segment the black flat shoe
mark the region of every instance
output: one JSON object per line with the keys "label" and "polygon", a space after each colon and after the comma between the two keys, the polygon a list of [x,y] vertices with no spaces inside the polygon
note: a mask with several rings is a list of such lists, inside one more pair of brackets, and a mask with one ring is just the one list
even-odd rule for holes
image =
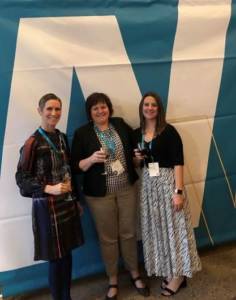
{"label": "black flat shoe", "polygon": [[142,281],[141,277],[139,276],[135,278],[131,278],[131,281],[137,292],[144,297],[146,297],[150,296],[150,291],[149,287],[145,285],[144,287],[140,288],[136,286],[136,281],[140,280]]}
{"label": "black flat shoe", "polygon": [[107,295],[106,294],[105,300],[110,300],[108,299],[117,300],[118,289],[118,285],[116,284],[109,284],[108,289],[108,293],[111,288],[116,288],[117,290],[117,292],[114,296],[110,297]]}
{"label": "black flat shoe", "polygon": [[167,292],[170,294],[164,294],[162,291],[161,295],[167,297],[168,297],[172,296],[178,293],[181,288],[186,288],[187,286],[187,281],[185,276],[183,280],[177,289],[178,290],[174,291],[166,287],[162,290]]}

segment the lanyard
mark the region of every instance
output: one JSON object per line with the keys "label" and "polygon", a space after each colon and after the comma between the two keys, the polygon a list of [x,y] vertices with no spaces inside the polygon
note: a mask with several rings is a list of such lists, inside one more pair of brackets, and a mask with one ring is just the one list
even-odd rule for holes
{"label": "lanyard", "polygon": [[[150,151],[151,152],[152,151],[153,143],[153,138],[148,144],[148,148]],[[141,144],[142,142],[142,148],[146,147],[145,146],[144,134],[142,134],[142,139]]]}
{"label": "lanyard", "polygon": [[51,140],[45,133],[43,129],[40,127],[39,126],[38,131],[44,138],[52,148],[57,154],[60,154],[60,152],[56,147],[55,145]]}
{"label": "lanyard", "polygon": [[[149,156],[148,154],[150,160],[152,161],[150,162],[154,162],[154,158],[152,154],[153,140],[153,139],[148,143],[147,147],[149,152]],[[145,148],[145,145],[144,134],[142,134],[142,139],[141,144],[142,142],[142,148]]]}
{"label": "lanyard", "polygon": [[94,127],[96,133],[99,138],[106,146],[109,151],[114,158],[115,156],[116,150],[116,146],[112,132],[110,127],[105,131],[107,133],[104,133],[104,132],[99,130],[99,129],[95,124]]}

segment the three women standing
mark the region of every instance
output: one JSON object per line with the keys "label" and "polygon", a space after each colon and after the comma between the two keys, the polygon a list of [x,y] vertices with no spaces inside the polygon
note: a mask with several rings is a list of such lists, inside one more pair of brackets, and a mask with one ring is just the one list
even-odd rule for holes
{"label": "three women standing", "polygon": [[38,111],[41,117],[41,125],[25,143],[20,152],[20,158],[17,169],[16,176],[17,183],[23,196],[32,197],[32,218],[34,238],[34,260],[45,260],[49,261],[49,286],[54,300],[71,300],[70,291],[72,272],[72,259],[71,250],[83,244],[83,237],[80,224],[79,207],[73,194],[71,179],[70,161],[69,152],[66,136],[57,129],[56,126],[60,119],[62,110],[62,101],[54,94],[46,94],[40,99],[39,104]]}
{"label": "three women standing", "polygon": [[98,233],[103,259],[105,264],[106,272],[109,278],[109,286],[106,299],[116,299],[118,291],[118,272],[119,246],[127,269],[130,271],[132,281],[138,292],[145,296],[149,296],[149,290],[140,279],[138,269],[136,234],[136,204],[137,200],[134,188],[134,184],[138,177],[134,169],[133,162],[133,152],[132,129],[120,118],[112,118],[113,109],[112,104],[108,96],[102,93],[93,93],[87,98],[86,105],[86,110],[89,121],[89,123],[75,131],[72,146],[72,164],[76,172],[83,172],[83,191],[95,221],[96,228]]}
{"label": "three women standing", "polygon": [[[143,164],[142,175],[141,198],[141,222],[145,267],[149,276],[153,275],[165,277],[162,283],[162,296],[170,296],[176,293],[182,287],[186,287],[186,277],[192,277],[193,273],[201,269],[201,264],[197,253],[195,240],[191,224],[191,219],[187,200],[184,193],[183,174],[183,168],[184,162],[182,141],[176,129],[171,125],[166,123],[164,110],[159,96],[154,93],[148,93],[143,96],[139,106],[140,122],[141,126],[135,132],[136,144],[141,145],[140,149],[135,149],[135,158],[136,164]],[[142,148],[146,150],[145,155],[141,152]]]}
{"label": "three women standing", "polygon": [[[75,171],[84,173],[84,192],[95,221],[107,274],[109,278],[109,286],[106,299],[116,299],[118,291],[118,263],[120,246],[125,264],[130,272],[133,284],[139,293],[145,296],[149,296],[149,290],[144,284],[139,276],[136,243],[136,195],[133,186],[137,178],[133,164],[133,154],[134,142],[132,129],[120,118],[112,118],[113,108],[109,97],[102,93],[94,93],[87,98],[86,107],[89,123],[76,131],[72,142],[72,164]],[[146,151],[144,156],[137,148],[135,152],[136,165],[145,161],[142,173],[141,202],[141,217],[143,246],[146,270],[149,276],[153,275],[165,277],[162,283],[162,295],[167,296],[173,295],[182,287],[186,286],[186,277],[190,277],[201,268],[191,224],[187,200],[184,196],[183,175],[183,148],[181,139],[174,127],[166,123],[164,112],[160,97],[153,93],[147,93],[142,99],[139,107],[141,127],[135,131],[135,141]],[[46,94],[40,99],[38,111],[41,117],[41,126],[25,143],[22,149],[16,176],[17,183],[23,195],[33,197],[33,208],[32,212],[35,249],[35,260],[49,260],[49,284],[54,300],[71,300],[70,291],[72,264],[71,250],[82,244],[83,240],[79,217],[79,211],[72,193],[69,153],[66,136],[55,128],[61,116],[62,102],[55,94]]]}

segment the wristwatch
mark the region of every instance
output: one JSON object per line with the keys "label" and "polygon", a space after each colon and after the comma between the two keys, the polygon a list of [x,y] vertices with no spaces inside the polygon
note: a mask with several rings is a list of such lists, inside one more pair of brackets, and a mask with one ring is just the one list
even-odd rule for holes
{"label": "wristwatch", "polygon": [[179,195],[183,195],[183,190],[181,189],[177,189],[177,187],[174,191],[174,193]]}

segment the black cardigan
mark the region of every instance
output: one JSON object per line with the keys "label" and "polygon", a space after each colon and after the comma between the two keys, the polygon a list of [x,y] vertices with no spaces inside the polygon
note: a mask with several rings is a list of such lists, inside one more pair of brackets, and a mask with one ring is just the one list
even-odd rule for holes
{"label": "black cardigan", "polygon": [[[152,140],[152,148],[150,152],[154,161],[159,163],[159,166],[165,168],[173,168],[177,165],[184,165],[183,144],[180,136],[174,126],[167,124],[163,131]],[[136,144],[142,140],[142,133],[140,127],[134,131],[134,137]],[[149,149],[150,147],[150,142],[148,143],[144,142]],[[146,161],[151,162],[150,156]]]}
{"label": "black cardigan", "polygon": [[[79,162],[84,159],[88,158],[90,156],[96,151],[100,150],[101,145],[94,130],[93,122],[89,122],[89,123],[79,128],[75,131],[72,143],[71,158],[71,162],[72,168],[75,173],[80,173]],[[129,181],[131,185],[136,181],[138,177],[133,165],[133,150],[135,147],[133,136],[133,131],[129,125],[125,123],[123,119],[115,117],[109,120],[112,125],[113,125],[119,136],[123,145],[126,161]],[[106,177],[101,173],[104,173],[104,163],[94,163],[87,171],[83,172],[84,176],[83,181],[83,191],[85,195],[97,197],[101,197],[106,195]]]}

